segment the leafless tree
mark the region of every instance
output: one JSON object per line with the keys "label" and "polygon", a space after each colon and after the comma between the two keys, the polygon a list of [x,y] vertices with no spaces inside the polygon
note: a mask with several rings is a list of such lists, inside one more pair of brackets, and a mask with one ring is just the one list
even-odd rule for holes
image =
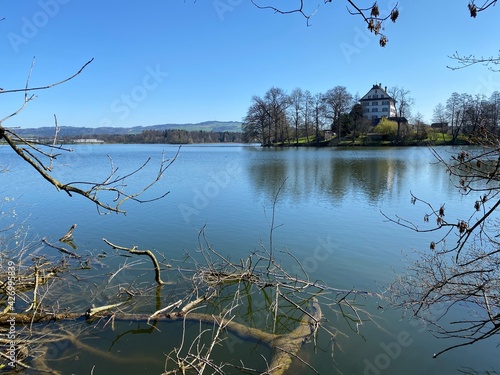
{"label": "leafless tree", "polygon": [[438,103],[434,109],[433,112],[433,117],[432,119],[435,124],[439,124],[440,125],[443,142],[445,141],[445,135],[447,127],[447,121],[446,110],[443,104],[442,103]]}
{"label": "leafless tree", "polygon": [[498,91],[494,91],[491,95],[489,101],[490,106],[489,107],[489,112],[488,116],[491,129],[498,129],[498,128],[500,124],[500,92]]}
{"label": "leafless tree", "polygon": [[276,87],[271,87],[266,93],[264,97],[269,110],[274,137],[273,143],[284,143],[286,139],[290,144],[289,130],[286,115],[286,111],[290,104],[289,97],[283,89]]}
{"label": "leafless tree", "polygon": [[305,95],[304,91],[300,88],[296,88],[291,92],[289,96],[290,104],[289,110],[291,121],[294,127],[295,131],[295,137],[296,145],[298,145],[300,136],[299,129],[301,129],[306,120],[303,113],[306,105],[305,100]]}
{"label": "leafless tree", "polygon": [[304,123],[304,131],[306,138],[306,142],[309,143],[310,141],[310,127],[312,126],[313,122],[313,111],[314,103],[313,96],[309,90],[305,90],[304,93],[304,105],[302,113],[303,113]]}
{"label": "leafless tree", "polygon": [[315,133],[315,138],[317,143],[321,137],[320,133],[324,126],[326,122],[325,116],[325,112],[324,95],[321,93],[316,93],[313,97],[313,101],[312,114]]}
{"label": "leafless tree", "polygon": [[445,113],[445,119],[450,125],[450,130],[452,137],[452,143],[456,143],[459,136],[463,136],[468,142],[475,142],[476,137],[482,138],[482,132],[486,129],[488,134],[498,135],[498,127],[500,95],[495,91],[488,99],[483,95],[478,94],[474,96],[466,93],[461,94],[454,92],[446,102]]}
{"label": "leafless tree", "polygon": [[458,93],[454,92],[448,99],[446,103],[446,112],[451,126],[452,144],[456,142],[457,138],[461,131],[463,123],[462,116],[464,112],[462,96]]}
{"label": "leafless tree", "polygon": [[411,114],[411,108],[414,103],[414,99],[410,95],[410,91],[402,87],[395,86],[391,88],[389,92],[391,96],[396,102],[396,113],[397,131],[397,135],[396,140],[398,143],[401,139],[401,125]]}
{"label": "leafless tree", "polygon": [[342,115],[348,113],[352,105],[352,95],[348,92],[346,87],[342,86],[336,86],[326,92],[323,96],[324,103],[326,111],[326,116],[331,122],[331,131],[333,132],[337,131],[337,143],[340,143],[341,133],[341,119]]}
{"label": "leafless tree", "polygon": [[427,250],[418,251],[417,260],[411,261],[406,273],[400,276],[391,289],[395,305],[401,307],[426,324],[434,335],[440,338],[451,338],[460,340],[435,354],[435,358],[451,349],[472,344],[496,336],[500,331],[500,243],[498,239],[499,225],[497,211],[500,204],[500,143],[497,136],[484,131],[481,144],[477,148],[460,151],[450,159],[436,150],[432,149],[436,158],[447,170],[460,193],[472,198],[469,215],[457,218],[457,213],[446,212],[444,204],[435,205],[412,195],[412,203],[425,206],[427,212],[423,218],[423,225],[411,222],[402,217],[386,217],[391,221],[417,232],[435,233],[436,239],[430,243]]}
{"label": "leafless tree", "polygon": [[416,113],[416,114],[412,116],[411,123],[415,126],[416,134],[416,139],[420,141],[422,141],[428,138],[427,130],[428,126],[425,122],[423,114],[419,112]]}
{"label": "leafless tree", "polygon": [[265,102],[261,97],[254,95],[252,98],[251,104],[243,121],[242,128],[245,142],[251,142],[260,141],[262,146],[266,146],[270,144],[271,138],[271,115]]}

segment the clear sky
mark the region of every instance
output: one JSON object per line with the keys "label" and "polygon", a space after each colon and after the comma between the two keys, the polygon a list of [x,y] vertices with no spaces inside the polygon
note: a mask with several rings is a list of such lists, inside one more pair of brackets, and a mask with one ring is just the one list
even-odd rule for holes
{"label": "clear sky", "polygon": [[[305,2],[320,5],[309,26],[299,14],[281,15],[268,10],[259,10],[248,0],[167,0],[129,1],[77,0],[5,0],[1,12],[0,74],[0,87],[6,90],[24,87],[33,57],[36,58],[29,86],[43,86],[70,76],[91,58],[95,59],[80,75],[68,83],[36,93],[37,97],[20,114],[6,122],[5,126],[37,127],[53,125],[53,115],[57,114],[59,125],[92,127],[150,125],[168,123],[193,123],[210,120],[242,121],[253,95],[263,96],[273,85],[289,92],[296,87],[322,93],[338,85],[346,86],[350,93],[363,96],[375,82],[387,87],[398,86],[408,89],[415,101],[412,112],[422,112],[426,121],[431,121],[433,109],[440,102],[444,103],[452,92],[482,93],[489,97],[493,91],[500,90],[500,75],[480,66],[454,71],[446,67],[454,62],[447,57],[455,52],[487,56],[497,55],[500,47],[498,24],[500,10],[498,6],[479,14],[477,19],[470,18],[467,7],[468,0],[441,1],[427,0],[399,0],[400,17],[395,24],[388,23],[385,32],[390,41],[384,49],[379,46],[377,37],[367,34],[365,25],[360,18],[348,14],[345,1],[338,0],[325,5],[323,0]],[[22,94],[1,94],[0,118],[14,111],[24,102]],[[392,7],[393,1],[378,1],[382,13]],[[300,1],[270,0],[269,4],[294,4]]]}

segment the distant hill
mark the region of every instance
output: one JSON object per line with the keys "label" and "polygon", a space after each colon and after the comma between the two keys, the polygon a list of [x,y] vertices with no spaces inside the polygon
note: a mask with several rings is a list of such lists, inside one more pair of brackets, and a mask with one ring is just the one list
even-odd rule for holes
{"label": "distant hill", "polygon": [[[59,137],[74,137],[94,135],[110,135],[133,134],[138,134],[146,130],[161,130],[177,129],[191,131],[222,132],[242,132],[242,123],[229,121],[228,122],[214,121],[205,121],[207,122],[182,124],[163,124],[147,126],[123,127],[98,127],[96,128],[82,127],[60,126]],[[42,127],[36,128],[16,129],[16,133],[24,137],[39,137],[41,138],[54,136],[54,127]]]}

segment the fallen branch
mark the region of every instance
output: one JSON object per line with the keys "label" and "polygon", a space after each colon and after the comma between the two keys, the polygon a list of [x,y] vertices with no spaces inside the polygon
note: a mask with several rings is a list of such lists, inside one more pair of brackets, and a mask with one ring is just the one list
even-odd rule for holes
{"label": "fallen branch", "polygon": [[74,229],[76,228],[76,224],[73,224],[65,235],[59,239],[60,242],[64,242],[71,241],[73,238],[72,234],[73,234]]}
{"label": "fallen branch", "polygon": [[44,238],[43,240],[42,238],[42,242],[48,246],[53,248],[72,257],[79,259],[81,259],[81,256],[62,247],[57,246],[50,243]]}
{"label": "fallen branch", "polygon": [[34,273],[35,271],[35,282],[33,294],[33,299],[30,307],[25,311],[28,312],[31,310],[36,310],[38,302],[37,296],[38,292],[39,280],[39,270],[38,266],[35,266]]}
{"label": "fallen branch", "polygon": [[[230,331],[242,339],[249,339],[261,342],[273,349],[273,355],[267,374],[272,375],[283,375],[290,366],[293,359],[297,354],[303,344],[316,332],[318,323],[321,319],[322,314],[318,301],[313,298],[311,311],[304,315],[300,323],[292,332],[282,335],[274,334],[236,322],[234,320],[203,313],[189,313],[188,309],[179,312],[163,314],[161,310],[166,310],[179,305],[180,301],[170,305],[163,309],[156,312],[152,315],[142,314],[129,314],[110,311],[124,304],[125,302],[88,309],[86,313],[62,313],[56,314],[46,313],[30,314],[26,313],[16,314],[16,325],[62,320],[76,320],[82,317],[96,319],[112,317],[116,320],[127,321],[143,321],[147,322],[153,317],[158,321],[174,321],[178,320],[203,322],[209,324],[214,324]],[[11,314],[0,314],[0,325],[10,325]],[[199,303],[200,298],[192,302]]]}
{"label": "fallen branch", "polygon": [[304,315],[299,325],[293,331],[288,334],[280,336],[273,341],[270,346],[274,349],[273,357],[269,369],[269,375],[282,375],[290,367],[293,357],[295,357],[304,342],[306,342],[308,338],[315,334],[322,316],[321,308],[316,298],[313,298],[311,306],[311,311]]}
{"label": "fallen branch", "polygon": [[94,316],[99,313],[104,312],[102,311],[107,311],[120,306],[124,304],[126,302],[122,302],[120,303],[102,306],[100,307],[93,307],[87,310],[85,314],[85,317],[88,319]]}
{"label": "fallen branch", "polygon": [[123,246],[116,245],[107,240],[108,239],[103,238],[103,241],[114,249],[123,250],[128,252],[132,254],[143,255],[147,255],[152,261],[154,266],[155,272],[155,278],[156,282],[160,285],[166,285],[170,283],[161,280],[161,272],[159,263],[156,258],[154,254],[149,250],[138,250],[136,246],[132,248],[123,247]]}
{"label": "fallen branch", "polygon": [[208,300],[216,294],[215,290],[210,296],[204,296],[197,298],[197,299],[190,302],[184,306],[181,310],[181,314],[185,314],[187,313],[199,304],[204,301]]}
{"label": "fallen branch", "polygon": [[173,308],[179,307],[182,303],[182,300],[179,300],[175,302],[159,310],[158,310],[149,317],[148,322],[149,324],[149,319],[152,319],[158,316],[159,315],[164,313],[169,310]]}

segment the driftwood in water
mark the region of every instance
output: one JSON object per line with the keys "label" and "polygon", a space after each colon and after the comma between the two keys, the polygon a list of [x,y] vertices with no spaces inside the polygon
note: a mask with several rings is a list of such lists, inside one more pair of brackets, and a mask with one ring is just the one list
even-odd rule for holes
{"label": "driftwood in water", "polygon": [[[182,309],[178,312],[156,315],[153,321],[196,321],[223,327],[239,337],[263,343],[273,350],[273,356],[266,374],[273,375],[282,375],[290,367],[292,360],[297,354],[301,347],[316,331],[321,319],[321,309],[317,300],[313,297],[311,310],[305,314],[297,327],[289,333],[281,335],[269,333],[257,328],[250,327],[244,324],[209,314],[185,312]],[[42,313],[32,314],[28,313],[0,314],[0,326],[10,325],[14,316],[16,325],[21,325],[53,321],[85,319],[112,318],[116,321],[142,321],[147,322],[151,319],[151,315],[145,314],[129,314],[111,311],[122,304],[115,304],[106,306],[92,308],[83,313]]]}
{"label": "driftwood in water", "polygon": [[150,258],[153,263],[154,268],[155,272],[155,278],[156,282],[160,285],[166,285],[170,283],[161,280],[161,271],[159,263],[156,258],[154,254],[149,250],[138,250],[136,246],[132,248],[125,247],[114,244],[107,240],[108,239],[103,238],[103,241],[108,245],[114,249],[126,251],[132,254],[141,255],[146,255]]}
{"label": "driftwood in water", "polygon": [[[121,265],[118,271],[104,277],[109,281],[101,295],[92,291],[93,300],[106,300],[109,305],[96,307],[76,307],[70,299],[81,301],[79,293],[87,293],[85,279],[78,275],[77,270],[87,270],[91,258],[77,261],[64,257],[57,263],[43,255],[21,262],[10,261],[9,268],[0,273],[0,292],[7,296],[9,284],[1,281],[14,277],[17,302],[15,314],[9,314],[7,307],[0,314],[0,326],[7,328],[14,323],[27,338],[25,347],[31,352],[44,351],[48,342],[40,339],[48,332],[34,324],[55,321],[67,321],[62,325],[50,330],[52,341],[63,340],[67,324],[76,327],[88,327],[86,323],[104,319],[113,327],[114,321],[144,322],[154,329],[156,322],[180,322],[183,326],[182,341],[166,348],[165,374],[192,372],[202,373],[210,367],[211,372],[224,374],[226,366],[239,367],[242,363],[215,363],[212,351],[228,338],[226,333],[263,344],[271,350],[272,355],[263,372],[267,375],[284,375],[289,370],[294,358],[313,368],[298,356],[301,347],[321,329],[333,337],[338,334],[323,325],[321,306],[335,313],[336,305],[343,317],[358,324],[362,322],[360,314],[364,312],[356,304],[355,295],[369,295],[365,292],[335,289],[316,281],[310,280],[298,261],[291,255],[298,265],[294,273],[289,273],[266,251],[250,253],[249,257],[236,263],[212,249],[208,243],[200,241],[199,252],[206,262],[200,263],[196,258],[191,266],[174,269],[158,261],[152,251],[120,246],[103,239],[108,246],[138,256],[146,255],[151,259],[157,286],[151,290],[151,283],[116,282],[118,272],[137,265],[137,261]],[[186,326],[187,321],[204,323],[194,340],[191,336],[194,325]],[[168,282],[162,281],[160,267],[171,268]],[[257,314],[265,314],[265,326],[255,325]],[[41,365],[33,362],[39,368],[48,368],[41,355]],[[153,289],[156,299],[153,307],[151,299]],[[70,277],[75,277],[78,283],[72,285]],[[300,269],[306,277],[300,279]],[[173,288],[165,288],[165,284],[173,285]],[[236,321],[240,315],[244,320]],[[164,305],[166,298],[170,301]]]}
{"label": "driftwood in water", "polygon": [[[42,242],[48,246],[58,250],[59,251],[72,257],[79,259],[81,258],[81,256],[77,254],[62,247],[57,246],[50,243],[44,238],[43,240],[42,238]],[[70,244],[71,241],[69,240],[67,241],[60,241],[63,242]]]}
{"label": "driftwood in water", "polygon": [[76,227],[76,224],[73,224],[70,228],[66,234],[59,239],[60,242],[67,242],[73,240],[73,232]]}

